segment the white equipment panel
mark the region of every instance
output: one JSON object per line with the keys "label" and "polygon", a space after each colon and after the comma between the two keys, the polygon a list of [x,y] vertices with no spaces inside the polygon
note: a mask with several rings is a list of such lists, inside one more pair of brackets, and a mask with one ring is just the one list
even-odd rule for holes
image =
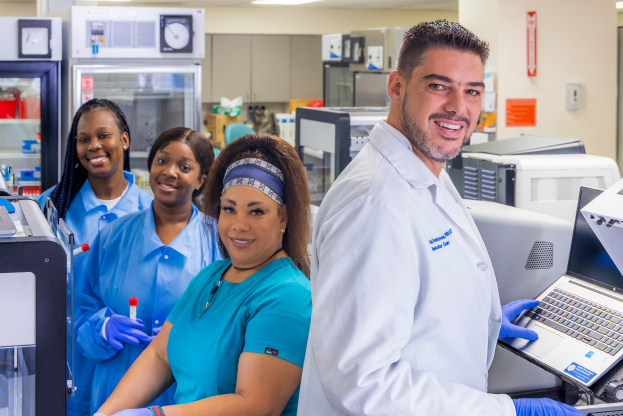
{"label": "white equipment panel", "polygon": [[168,59],[190,58],[201,59],[205,57],[205,9],[138,7],[105,7],[73,6],[71,10],[71,57],[81,59],[131,58]]}
{"label": "white equipment panel", "polygon": [[[40,18],[30,17],[26,18],[16,17],[0,17],[0,39],[2,39],[2,47],[0,47],[0,61],[62,61],[62,19],[58,17],[48,18]],[[20,19],[32,21],[51,21],[50,45],[51,57],[49,58],[34,57],[30,59],[28,58],[19,58],[19,32],[18,27]]]}

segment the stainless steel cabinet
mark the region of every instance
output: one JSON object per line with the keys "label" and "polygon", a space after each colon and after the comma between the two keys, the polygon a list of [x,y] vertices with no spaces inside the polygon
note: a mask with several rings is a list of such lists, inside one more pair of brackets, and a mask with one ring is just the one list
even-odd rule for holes
{"label": "stainless steel cabinet", "polygon": [[221,97],[226,97],[231,99],[241,96],[245,102],[251,101],[251,51],[252,39],[251,35],[212,35],[212,75],[211,102],[220,102]]}

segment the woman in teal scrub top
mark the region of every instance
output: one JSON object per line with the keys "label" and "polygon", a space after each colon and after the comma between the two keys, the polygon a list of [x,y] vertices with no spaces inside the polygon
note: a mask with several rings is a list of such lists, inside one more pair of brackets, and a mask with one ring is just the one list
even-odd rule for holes
{"label": "woman in teal scrub top", "polygon": [[[114,220],[127,214],[150,207],[152,197],[135,185],[133,176],[129,171],[130,130],[123,112],[114,102],[103,99],[93,99],[82,105],[74,117],[68,137],[63,174],[58,185],[47,190],[38,199],[42,210],[49,196],[60,215],[74,234],[76,247],[86,244],[91,246],[98,232]],[[67,416],[90,416],[90,383],[93,375],[94,363],[86,359],[76,350],[74,376],[78,389],[75,394],[67,403]],[[74,258],[74,268],[77,272],[86,255],[81,253]]]}
{"label": "woman in teal scrub top", "polygon": [[[279,138],[262,134],[244,136],[226,147],[216,161],[208,177],[209,187],[206,195],[211,214],[218,219],[219,244],[227,260],[212,263],[197,275],[171,313],[159,334],[128,371],[111,396],[98,411],[99,415],[138,416],[165,415],[169,416],[230,415],[295,415],[311,313],[311,303],[307,249],[310,232],[309,192],[302,163],[291,146]],[[143,408],[175,381],[177,385],[174,406]]]}
{"label": "woman in teal scrub top", "polygon": [[[81,353],[96,364],[91,385],[91,413],[98,409],[113,391],[127,370],[159,331],[176,303],[197,273],[215,260],[221,259],[216,238],[216,223],[201,213],[196,206],[214,157],[212,147],[204,136],[188,128],[180,127],[167,130],[154,142],[148,158],[149,179],[154,195],[153,205],[145,210],[128,215],[113,222],[98,234],[80,272],[82,276],[77,287],[76,316],[77,340]],[[155,403],[162,405],[172,404],[175,389],[171,388],[158,398],[154,397]],[[129,300],[132,296],[138,300],[136,321],[129,318]]]}

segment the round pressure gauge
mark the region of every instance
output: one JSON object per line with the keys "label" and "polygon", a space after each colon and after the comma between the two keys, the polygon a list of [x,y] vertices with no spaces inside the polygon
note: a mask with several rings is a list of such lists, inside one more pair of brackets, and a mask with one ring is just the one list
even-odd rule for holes
{"label": "round pressure gauge", "polygon": [[161,23],[160,52],[177,53],[192,53],[192,15],[179,16],[161,15]]}
{"label": "round pressure gauge", "polygon": [[20,19],[18,22],[18,28],[19,32],[18,37],[19,46],[18,50],[20,58],[51,58],[51,21],[43,19]]}

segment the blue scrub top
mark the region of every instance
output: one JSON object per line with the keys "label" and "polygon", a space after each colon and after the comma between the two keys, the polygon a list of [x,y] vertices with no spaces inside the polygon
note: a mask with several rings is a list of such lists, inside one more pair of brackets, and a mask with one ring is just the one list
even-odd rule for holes
{"label": "blue scrub top", "polygon": [[[152,197],[135,185],[134,175],[124,170],[124,176],[128,182],[128,189],[115,206],[109,211],[95,195],[88,179],[83,185],[70,205],[65,217],[65,221],[69,228],[74,234],[76,247],[86,243],[91,246],[100,230],[116,219],[131,213],[146,209],[151,206]],[[75,355],[75,363],[74,376],[78,389],[75,394],[67,403],[67,416],[91,416],[90,399],[91,395],[90,386],[95,364],[80,354],[78,349]],[[43,209],[47,199],[56,187],[52,187],[42,193],[38,199],[39,206]],[[86,259],[86,254],[80,254],[74,257],[74,270],[79,270],[82,262]],[[76,282],[79,277],[76,273]]]}
{"label": "blue scrub top", "polygon": [[[286,257],[275,260],[241,283],[222,282],[206,312],[201,315],[211,291],[231,264],[231,260],[218,261],[202,270],[193,280],[167,319],[173,325],[169,337],[167,349],[169,363],[177,385],[175,404],[185,404],[218,395],[235,393],[239,359],[241,352],[248,352],[273,355],[303,367],[312,309],[310,286],[309,281],[290,259]],[[296,416],[299,391],[298,386],[281,415]]]}
{"label": "blue scrub top", "polygon": [[[91,246],[98,232],[115,220],[128,214],[149,208],[154,198],[134,184],[134,174],[124,171],[123,173],[129,185],[127,190],[115,206],[109,212],[106,206],[96,197],[88,180],[87,179],[70,205],[65,217],[65,222],[74,235],[76,248],[86,243]],[[54,185],[39,196],[38,202],[42,210],[47,199],[55,188]]]}
{"label": "blue scrub top", "polygon": [[[188,224],[168,246],[163,245],[156,232],[152,207],[117,220],[102,230],[95,240],[81,271],[82,275],[77,286],[76,315],[77,340],[81,353],[96,363],[91,390],[91,413],[95,412],[111,394],[122,377],[146,346],[125,344],[123,350],[114,349],[101,335],[101,328],[106,318],[116,314],[129,316],[129,297],[138,297],[137,316],[145,325],[144,332],[151,336],[153,328],[162,326],[177,301],[183,294],[192,278],[203,268],[221,257],[216,241],[216,223],[201,213],[193,206],[193,213]],[[164,406],[173,403],[174,388],[171,388],[153,403]]]}

